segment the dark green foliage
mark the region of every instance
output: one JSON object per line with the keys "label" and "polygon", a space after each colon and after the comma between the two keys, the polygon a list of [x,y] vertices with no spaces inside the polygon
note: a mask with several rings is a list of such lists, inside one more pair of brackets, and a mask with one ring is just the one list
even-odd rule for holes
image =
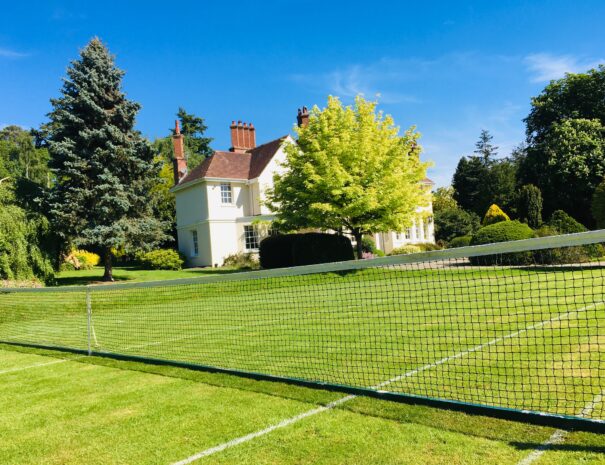
{"label": "dark green foliage", "polygon": [[54,269],[56,252],[53,248],[55,243],[47,220],[42,215],[27,212],[11,202],[13,195],[4,188],[0,188],[0,279],[9,280],[24,280],[37,279],[44,282],[50,282],[54,277]]}
{"label": "dark green foliage", "polygon": [[569,215],[563,210],[556,210],[549,219],[548,224],[551,228],[553,228],[561,234],[566,234],[584,232],[588,229]]}
{"label": "dark green foliage", "polygon": [[[478,245],[519,240],[528,239],[534,237],[534,232],[528,225],[515,220],[516,221],[505,221],[489,225],[478,230],[472,237],[470,245]],[[476,265],[494,265],[498,264],[509,265],[517,265],[530,264],[532,257],[531,253],[523,252],[515,253],[475,257],[470,258],[471,264]]]}
{"label": "dark green foliage", "polygon": [[452,208],[434,212],[435,236],[437,241],[444,241],[448,242],[456,237],[472,234],[480,227],[480,219],[475,213],[469,212],[459,208]]}
{"label": "dark green foliage", "polygon": [[554,210],[562,209],[571,213],[578,221],[592,227],[594,223],[590,210],[592,195],[605,174],[605,67],[601,64],[598,69],[578,74],[569,74],[565,77],[549,84],[538,97],[533,98],[531,112],[525,120],[528,145],[527,154],[520,166],[519,175],[522,183],[533,183],[541,189],[544,200],[544,215],[548,217]]}
{"label": "dark green foliage", "polygon": [[112,280],[111,248],[139,248],[148,249],[165,239],[162,223],[154,218],[148,195],[159,169],[150,146],[134,128],[135,117],[141,106],[127,99],[120,87],[124,73],[116,67],[108,50],[98,39],[93,39],[81,52],[80,58],[72,62],[67,71],[60,98],[51,100],[53,107],[47,127],[51,166],[57,180],[48,198],[48,208],[55,228],[66,242],[72,242],[76,245],[102,250],[105,258],[105,280]]}
{"label": "dark green foliage", "polygon": [[534,229],[539,227],[542,222],[542,210],[543,202],[541,193],[539,188],[531,184],[522,186],[517,195],[517,214],[520,221],[525,222]]}
{"label": "dark green foliage", "polygon": [[596,188],[592,198],[591,209],[592,215],[596,223],[596,226],[600,229],[605,228],[605,179]]}
{"label": "dark green foliage", "polygon": [[137,258],[142,268],[146,269],[161,270],[181,270],[185,259],[175,250],[171,249],[159,249],[138,254]]}
{"label": "dark green foliage", "polygon": [[[599,244],[576,247],[554,248],[553,249],[539,250],[534,252],[534,261],[541,264],[550,265],[581,263],[590,261],[603,255],[603,247]],[[535,231],[537,237],[557,236],[562,233],[549,225],[543,225]]]}
{"label": "dark green foliage", "polygon": [[456,237],[452,239],[449,243],[449,247],[452,248],[464,247],[469,246],[471,242],[472,236],[468,235],[457,237]]}
{"label": "dark green foliage", "polygon": [[353,249],[350,241],[347,237],[338,235],[321,233],[303,233],[269,236],[261,241],[259,250],[261,267],[266,269],[306,265],[350,260],[354,259]]}

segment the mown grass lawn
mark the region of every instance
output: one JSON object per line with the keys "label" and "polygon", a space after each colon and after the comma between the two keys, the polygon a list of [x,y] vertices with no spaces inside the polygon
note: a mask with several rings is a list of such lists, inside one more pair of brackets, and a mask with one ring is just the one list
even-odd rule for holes
{"label": "mown grass lawn", "polygon": [[[167,280],[233,273],[242,271],[238,269],[226,267],[214,268],[210,267],[202,268],[190,268],[177,271],[163,270],[145,270],[135,266],[123,266],[113,268],[113,275],[116,282],[142,282]],[[102,267],[97,266],[89,270],[84,270],[62,271],[57,274],[55,285],[60,286],[85,285],[101,283],[104,271]]]}

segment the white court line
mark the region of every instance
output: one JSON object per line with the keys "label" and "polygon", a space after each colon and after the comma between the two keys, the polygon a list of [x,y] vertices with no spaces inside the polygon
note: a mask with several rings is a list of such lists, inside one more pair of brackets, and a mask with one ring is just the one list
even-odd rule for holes
{"label": "white court line", "polygon": [[[560,430],[556,430],[550,437],[516,465],[530,465],[540,458],[551,446],[562,443],[566,438],[570,431]],[[585,406],[579,414],[580,417],[589,417],[596,406],[602,402],[605,395],[605,390],[599,394],[590,402]]]}
{"label": "white court line", "polygon": [[33,368],[41,367],[56,364],[66,362],[71,360],[65,359],[61,359],[59,360],[55,360],[50,362],[40,363],[32,365],[21,367],[10,369],[0,371],[0,375],[10,373],[21,371]]}
{"label": "white court line", "polygon": [[[309,417],[332,409],[337,406],[355,399],[357,395],[349,395],[325,405],[302,413],[261,430],[232,440],[197,453],[180,461],[176,462],[170,465],[187,465],[200,459],[246,442],[290,425]],[[507,339],[515,337],[526,332],[563,319],[575,314],[582,313],[605,303],[605,302],[599,302],[578,309],[570,311],[553,318],[536,323],[525,328],[494,339],[466,350],[412,370],[371,387],[371,389],[379,389],[389,384],[438,366],[450,361],[464,356]],[[591,404],[593,409],[595,404],[601,401],[600,396],[598,402],[594,401]]]}

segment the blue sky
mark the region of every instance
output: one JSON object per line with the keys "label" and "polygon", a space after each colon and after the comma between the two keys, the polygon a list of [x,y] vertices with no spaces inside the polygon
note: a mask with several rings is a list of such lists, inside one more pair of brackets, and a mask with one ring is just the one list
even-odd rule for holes
{"label": "blue sky", "polygon": [[49,98],[57,96],[66,67],[91,37],[99,36],[116,56],[117,64],[127,72],[123,86],[129,97],[143,104],[137,127],[149,138],[166,135],[179,105],[205,118],[216,149],[229,148],[229,124],[234,118],[255,123],[259,144],[291,131],[298,106],[324,105],[328,94],[337,95],[349,104],[357,92],[373,99],[379,93],[380,108],[391,114],[403,129],[415,124],[422,135],[425,158],[435,163],[428,174],[440,185],[448,184],[460,155],[471,153],[481,128],[491,130],[503,156],[524,139],[523,118],[527,115],[531,96],[537,95],[547,82],[568,72],[581,72],[605,60],[605,28],[601,27],[605,12],[605,1],[521,1],[429,2],[279,1],[165,2],[124,0],[96,2],[77,1],[3,2],[0,20],[0,127],[11,123],[33,128],[43,122],[50,107]]}

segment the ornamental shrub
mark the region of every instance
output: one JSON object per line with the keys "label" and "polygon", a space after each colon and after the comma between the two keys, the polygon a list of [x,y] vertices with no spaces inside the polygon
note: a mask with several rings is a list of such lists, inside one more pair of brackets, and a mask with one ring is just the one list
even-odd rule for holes
{"label": "ornamental shrub", "polygon": [[246,270],[258,269],[260,265],[258,259],[254,253],[236,253],[226,257],[223,262],[223,266],[237,268],[237,269]]}
{"label": "ornamental shrub", "polygon": [[466,236],[462,236],[454,238],[449,242],[449,248],[456,248],[469,246],[472,238],[472,236],[468,235],[464,235]]}
{"label": "ornamental shrub", "polygon": [[487,211],[482,221],[482,226],[486,226],[505,221],[510,221],[510,219],[506,213],[496,204],[492,204]]}
{"label": "ornamental shrub", "polygon": [[[527,225],[516,220],[512,221],[503,221],[486,226],[480,229],[472,237],[470,245],[478,245],[519,240],[528,239],[534,237],[534,231]],[[522,265],[529,264],[532,260],[531,252],[521,252],[517,253],[503,254],[475,257],[471,257],[470,260],[472,265]]]}
{"label": "ornamental shrub", "polygon": [[396,255],[402,255],[407,254],[418,253],[422,252],[421,248],[417,245],[404,245],[406,246],[399,247],[392,250],[389,254],[389,256]]}
{"label": "ornamental shrub", "polygon": [[87,270],[91,269],[99,264],[100,260],[100,256],[94,253],[83,250],[73,250],[65,259],[61,266],[61,269],[66,270],[78,270],[82,269]]}
{"label": "ornamental shrub", "polygon": [[420,250],[424,252],[429,251],[440,250],[443,248],[439,245],[434,243],[426,242],[428,243],[423,243],[415,244]]}
{"label": "ornamental shrub", "polygon": [[156,270],[181,270],[185,259],[175,250],[171,249],[159,249],[138,254],[137,258],[142,268]]}
{"label": "ornamental shrub", "polygon": [[275,268],[306,265],[351,260],[355,259],[350,239],[344,236],[332,234],[311,232],[313,233],[306,233],[290,234],[270,236],[262,240],[259,247],[260,263],[262,268]]}
{"label": "ornamental shrub", "polygon": [[540,189],[532,184],[522,186],[517,195],[517,213],[520,221],[525,222],[534,229],[539,227],[542,222],[542,209],[543,201]]}
{"label": "ornamental shrub", "polygon": [[473,234],[480,226],[480,219],[475,213],[466,211],[459,208],[451,208],[437,211],[434,212],[435,237],[437,241],[444,241],[448,242],[456,237]]}

